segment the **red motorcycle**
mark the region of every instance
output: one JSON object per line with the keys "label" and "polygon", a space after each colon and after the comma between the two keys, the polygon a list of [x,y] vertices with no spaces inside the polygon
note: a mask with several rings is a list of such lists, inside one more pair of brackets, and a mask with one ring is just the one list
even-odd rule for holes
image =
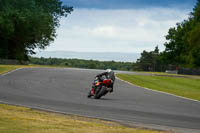
{"label": "red motorcycle", "polygon": [[111,79],[106,79],[108,78],[102,79],[98,77],[96,77],[92,84],[93,84],[93,85],[88,95],[89,98],[93,96],[95,99],[99,99],[103,96],[104,96],[109,92],[110,92],[111,89],[110,86],[113,82]]}

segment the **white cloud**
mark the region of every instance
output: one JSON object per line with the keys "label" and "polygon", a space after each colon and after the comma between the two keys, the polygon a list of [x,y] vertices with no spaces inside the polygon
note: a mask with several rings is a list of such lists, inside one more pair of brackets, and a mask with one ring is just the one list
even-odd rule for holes
{"label": "white cloud", "polygon": [[162,44],[166,41],[164,36],[168,34],[167,33],[169,28],[175,26],[176,23],[182,21],[188,17],[189,11],[185,10],[161,8],[152,8],[150,9],[114,10],[81,9],[77,9],[70,15],[66,18],[61,18],[61,25],[57,32],[58,36],[54,43],[46,49],[47,51],[62,50],[70,51],[93,52],[97,51],[108,52],[135,52],[139,53],[145,50],[153,50],[157,44],[162,51],[165,48]]}
{"label": "white cloud", "polygon": [[116,36],[116,32],[117,32],[115,27],[113,26],[100,26],[93,29],[93,34],[97,36],[111,37],[115,37]]}

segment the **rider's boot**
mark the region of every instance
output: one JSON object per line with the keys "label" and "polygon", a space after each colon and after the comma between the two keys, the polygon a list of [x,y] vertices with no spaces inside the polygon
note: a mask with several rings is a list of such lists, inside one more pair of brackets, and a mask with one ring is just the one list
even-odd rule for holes
{"label": "rider's boot", "polygon": [[91,90],[89,92],[88,96],[90,99],[90,97],[95,95],[95,92],[93,88],[91,88]]}

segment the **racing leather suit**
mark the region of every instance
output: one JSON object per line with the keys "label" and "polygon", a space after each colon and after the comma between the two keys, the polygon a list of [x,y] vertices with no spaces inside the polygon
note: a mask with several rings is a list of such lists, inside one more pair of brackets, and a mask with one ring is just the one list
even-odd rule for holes
{"label": "racing leather suit", "polygon": [[[104,72],[100,74],[96,75],[96,78],[97,76],[100,80],[104,80],[102,79],[104,75],[105,77],[106,78],[111,79],[112,80],[112,84],[110,84],[109,88],[110,86],[111,90],[110,92],[113,92],[113,87],[115,79],[115,76],[113,71],[110,72],[108,73],[109,72]],[[95,87],[94,89],[96,89]]]}

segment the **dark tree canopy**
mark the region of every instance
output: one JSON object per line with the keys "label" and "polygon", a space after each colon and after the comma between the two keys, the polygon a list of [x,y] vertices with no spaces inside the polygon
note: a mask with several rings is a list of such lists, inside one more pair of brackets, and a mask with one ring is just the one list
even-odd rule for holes
{"label": "dark tree canopy", "polygon": [[65,17],[73,11],[73,8],[62,4],[61,0],[0,0],[0,58],[9,59],[27,60],[28,55],[33,54],[35,48],[43,49],[49,45],[55,39],[56,35],[56,30],[59,26],[59,20],[62,16],[66,16]]}
{"label": "dark tree canopy", "polygon": [[165,62],[165,63],[170,64],[176,65],[193,68],[200,68],[200,0],[198,0],[196,5],[191,13],[190,12],[190,16],[186,21],[185,19],[182,23],[178,23],[176,27],[172,28],[170,28],[167,37],[166,35],[166,39],[169,41],[164,44],[166,48],[165,49],[165,50],[161,55]]}
{"label": "dark tree canopy", "polygon": [[138,70],[147,71],[162,71],[162,69],[160,59],[160,53],[157,45],[154,50],[155,51],[151,51],[149,52],[144,50],[141,54],[141,57],[137,60],[136,64],[138,68],[137,68]]}

